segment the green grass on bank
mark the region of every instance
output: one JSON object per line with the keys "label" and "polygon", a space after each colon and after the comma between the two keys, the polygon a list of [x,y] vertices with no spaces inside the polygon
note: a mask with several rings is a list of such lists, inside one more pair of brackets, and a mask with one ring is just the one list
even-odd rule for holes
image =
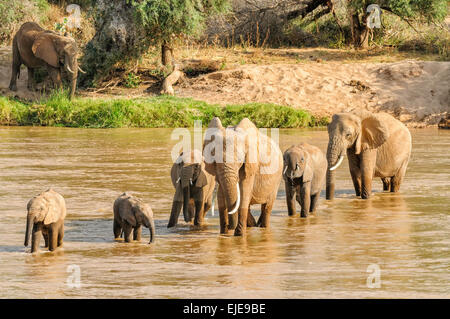
{"label": "green grass on bank", "polygon": [[253,103],[242,105],[229,105],[224,107],[190,99],[164,96],[128,99],[124,98],[108,99],[75,98],[71,101],[63,94],[54,94],[49,97],[33,103],[25,102],[0,96],[0,125],[37,126],[62,126],[69,127],[102,128],[137,127],[156,128],[192,127],[195,120],[202,120],[205,126],[215,116],[219,117],[225,126],[237,124],[242,118],[247,117],[254,122],[257,127],[297,128],[322,126],[327,124],[328,118],[316,118],[306,111],[285,106],[261,103]]}

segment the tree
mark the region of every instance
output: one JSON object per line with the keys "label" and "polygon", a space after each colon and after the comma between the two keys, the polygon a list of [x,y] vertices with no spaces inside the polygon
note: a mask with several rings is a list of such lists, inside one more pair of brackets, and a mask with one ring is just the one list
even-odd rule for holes
{"label": "tree", "polygon": [[165,1],[155,0],[132,0],[131,3],[136,9],[137,15],[145,30],[148,35],[154,38],[161,47],[162,64],[167,66],[172,63],[173,55],[172,43],[175,38],[183,35],[198,36],[203,29],[207,17],[214,14],[226,12],[229,8],[228,0],[169,0]]}
{"label": "tree", "polygon": [[96,34],[86,47],[83,65],[87,72],[83,80],[84,84],[90,85],[92,80],[97,81],[106,78],[117,65],[123,65],[130,61],[134,61],[147,51],[150,45],[156,45],[161,47],[162,63],[167,66],[172,64],[173,41],[177,38],[184,36],[198,36],[203,29],[208,16],[221,12],[225,12],[229,9],[228,0],[97,0],[95,3],[94,14]]}
{"label": "tree", "polygon": [[378,4],[381,9],[393,13],[409,23],[413,20],[423,20],[424,22],[441,21],[447,16],[447,0],[341,0],[346,2],[347,9],[351,28],[352,38],[352,42],[355,47],[363,48],[368,46],[368,40],[369,30],[366,24],[367,14],[365,10],[369,4]]}

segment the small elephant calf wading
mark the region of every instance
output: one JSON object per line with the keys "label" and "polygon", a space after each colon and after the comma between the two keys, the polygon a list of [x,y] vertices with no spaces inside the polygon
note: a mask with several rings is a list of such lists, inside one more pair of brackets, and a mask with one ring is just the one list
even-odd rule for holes
{"label": "small elephant calf wading", "polygon": [[51,189],[49,189],[44,192],[32,198],[28,203],[27,208],[28,211],[24,246],[28,246],[30,234],[32,232],[31,252],[38,252],[41,235],[43,235],[45,242],[45,247],[48,247],[49,251],[53,251],[58,247],[62,246],[64,234],[64,221],[66,214],[66,207],[64,198],[58,193]]}
{"label": "small elephant calf wading", "polygon": [[200,225],[204,222],[204,218],[207,212],[212,207],[212,197],[216,181],[214,176],[206,172],[204,160],[202,154],[199,150],[181,153],[173,165],[171,171],[171,177],[172,183],[176,189],[173,200],[171,214],[167,228],[174,227],[177,223],[182,207],[185,222],[190,222],[194,218],[194,225]]}
{"label": "small elephant calf wading", "polygon": [[292,146],[284,152],[283,157],[284,164],[283,177],[285,182],[286,198],[289,216],[293,216],[296,213],[294,196],[301,206],[301,217],[307,217],[309,212],[314,213],[317,207],[318,200],[325,181],[327,166],[327,161],[325,156],[319,148],[306,143]]}
{"label": "small elephant calf wading", "polygon": [[142,224],[150,230],[150,243],[154,242],[155,234],[155,228],[152,210],[149,205],[145,204],[141,200],[126,192],[125,192],[116,199],[113,206],[114,216],[113,230],[115,239],[120,239],[123,233],[125,242],[131,242],[131,234],[133,230],[133,240],[139,241],[141,240]]}

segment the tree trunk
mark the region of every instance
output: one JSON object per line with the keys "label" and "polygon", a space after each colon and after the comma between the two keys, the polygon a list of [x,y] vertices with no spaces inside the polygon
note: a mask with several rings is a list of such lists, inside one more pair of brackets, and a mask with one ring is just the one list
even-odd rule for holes
{"label": "tree trunk", "polygon": [[173,48],[165,41],[164,41],[161,46],[161,61],[164,66],[169,67],[173,67]]}
{"label": "tree trunk", "polygon": [[[352,38],[352,43],[355,48],[368,48],[369,29],[368,28],[365,22],[360,22],[359,16],[356,12],[352,11],[351,13],[350,11],[350,22]],[[364,15],[362,20],[365,20],[366,15]]]}

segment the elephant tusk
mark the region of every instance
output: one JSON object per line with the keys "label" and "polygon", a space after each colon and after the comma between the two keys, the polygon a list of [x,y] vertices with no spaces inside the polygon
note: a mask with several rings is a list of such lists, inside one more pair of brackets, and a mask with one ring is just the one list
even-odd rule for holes
{"label": "elephant tusk", "polygon": [[193,186],[193,182],[191,177],[190,180],[190,185]]}
{"label": "elephant tusk", "polygon": [[67,64],[66,67],[69,72],[73,74],[74,73]]}
{"label": "elephant tusk", "polygon": [[212,199],[211,208],[211,216],[214,216],[215,200],[217,197],[217,193],[218,189],[216,189],[214,193],[213,191]]}
{"label": "elephant tusk", "polygon": [[282,174],[284,175],[286,173],[288,166],[286,165],[284,169]]}
{"label": "elephant tusk", "polygon": [[341,164],[343,160],[344,156],[342,154],[339,158],[338,162],[335,164],[337,165],[335,165],[328,170],[332,171],[339,167]]}
{"label": "elephant tusk", "polygon": [[240,182],[236,183],[237,191],[237,201],[235,206],[232,211],[231,211],[227,214],[233,214],[237,212],[240,205],[240,192],[239,183]]}
{"label": "elephant tusk", "polygon": [[179,183],[181,179],[181,177],[179,177],[176,182],[177,183]]}
{"label": "elephant tusk", "polygon": [[87,72],[83,71],[78,65],[78,69],[80,72],[85,74]]}

